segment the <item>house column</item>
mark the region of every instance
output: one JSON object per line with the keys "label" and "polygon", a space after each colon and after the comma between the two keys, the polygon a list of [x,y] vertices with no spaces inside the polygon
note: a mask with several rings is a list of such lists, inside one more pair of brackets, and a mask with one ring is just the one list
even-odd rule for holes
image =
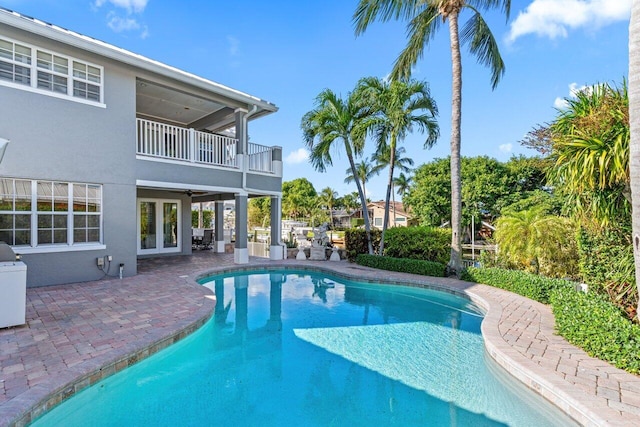
{"label": "house column", "polygon": [[225,253],[224,225],[224,201],[215,201],[215,212],[214,210],[215,218],[215,222],[214,226],[215,234],[215,239],[214,248],[217,253]]}
{"label": "house column", "polygon": [[235,264],[245,264],[249,261],[247,244],[248,240],[248,232],[247,228],[248,214],[248,198],[247,194],[235,194],[235,237],[234,260]]}
{"label": "house column", "polygon": [[271,196],[271,202],[270,219],[271,217],[270,227],[271,233],[270,260],[280,260],[284,259],[284,249],[281,240],[281,196]]}
{"label": "house column", "polygon": [[246,109],[238,108],[234,111],[235,115],[235,136],[237,140],[236,148],[237,164],[241,171],[245,171],[247,170],[245,162],[248,146],[248,131],[247,116],[248,112]]}

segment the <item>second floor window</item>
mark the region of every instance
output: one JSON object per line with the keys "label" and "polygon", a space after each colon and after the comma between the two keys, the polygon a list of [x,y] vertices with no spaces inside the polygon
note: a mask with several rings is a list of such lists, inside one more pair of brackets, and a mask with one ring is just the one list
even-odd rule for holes
{"label": "second floor window", "polygon": [[36,90],[101,103],[103,98],[103,68],[98,66],[67,56],[48,51],[8,39],[0,38],[0,84],[7,82],[14,84],[27,86]]}

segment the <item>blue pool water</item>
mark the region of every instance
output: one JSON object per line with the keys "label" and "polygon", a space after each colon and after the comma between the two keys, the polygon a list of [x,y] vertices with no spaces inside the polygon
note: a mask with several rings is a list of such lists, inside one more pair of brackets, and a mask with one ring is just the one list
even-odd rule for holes
{"label": "blue pool water", "polygon": [[216,311],[211,320],[191,336],[147,359],[79,393],[35,422],[35,426],[411,426],[565,426],[573,423],[550,405],[508,380],[485,355],[480,329],[481,311],[467,300],[444,293],[407,287],[358,283],[309,272],[282,271],[216,276],[202,281],[217,294]]}

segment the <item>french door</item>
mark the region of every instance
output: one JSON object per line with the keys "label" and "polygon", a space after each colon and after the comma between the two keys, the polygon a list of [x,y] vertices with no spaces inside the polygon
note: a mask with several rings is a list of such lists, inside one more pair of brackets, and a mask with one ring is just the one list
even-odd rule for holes
{"label": "french door", "polygon": [[138,245],[137,250],[138,254],[170,253],[181,251],[181,205],[179,200],[167,199],[138,199],[137,209],[138,221]]}

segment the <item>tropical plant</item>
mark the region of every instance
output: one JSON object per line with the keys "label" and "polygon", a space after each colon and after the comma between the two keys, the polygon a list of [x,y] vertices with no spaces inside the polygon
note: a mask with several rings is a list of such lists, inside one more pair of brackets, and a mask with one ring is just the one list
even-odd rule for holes
{"label": "tropical plant", "polygon": [[385,209],[380,247],[380,253],[384,254],[384,239],[389,220],[389,206],[398,151],[398,145],[415,129],[426,135],[423,147],[428,148],[435,144],[439,135],[439,128],[435,119],[437,112],[437,106],[431,97],[427,83],[414,80],[402,81],[398,80],[388,81],[372,77],[360,79],[356,92],[359,98],[371,108],[372,113],[362,121],[363,127],[375,138],[376,150],[379,159],[385,159],[388,154],[389,175],[385,198]]}
{"label": "tropical plant", "polygon": [[[427,0],[423,1],[407,0],[360,0],[353,17],[356,35],[363,33],[373,21],[407,20],[408,43],[395,62],[391,75],[392,78],[409,78],[412,68],[423,55],[425,48],[434,37],[441,24],[448,21],[452,62],[452,90],[451,147],[450,167],[451,171],[451,209],[452,241],[449,268],[459,276],[461,269],[461,218],[462,204],[460,158],[461,135],[462,77],[460,42],[468,43],[470,52],[477,58],[480,63],[490,68],[492,89],[496,87],[505,69],[496,41],[480,13],[481,10],[500,9],[504,12],[508,21],[511,0]],[[462,29],[461,35],[459,29],[459,16],[463,9],[471,11],[472,15]]]}
{"label": "tropical plant", "polygon": [[318,199],[321,205],[323,205],[329,212],[330,223],[332,227],[334,223],[333,220],[333,209],[335,205],[338,198],[338,193],[329,187],[325,187],[325,188],[321,190],[320,194],[318,195]]}
{"label": "tropical plant", "polygon": [[[410,172],[414,162],[412,158],[403,156],[406,151],[405,147],[397,147],[394,162],[395,163],[394,167],[402,174]],[[384,169],[385,167],[389,166],[391,155],[389,147],[388,146],[382,151],[377,152],[372,155],[372,159],[380,170]],[[392,181],[392,196],[393,218],[393,223],[395,226],[396,220],[396,207],[395,196],[396,192],[395,188],[397,179],[395,176]],[[388,209],[388,204],[384,206]]]}
{"label": "tropical plant", "polygon": [[[314,109],[308,112],[303,116],[301,125],[305,144],[310,149],[310,162],[316,170],[323,172],[333,164],[331,152],[338,151],[338,145],[341,140],[353,175],[357,176],[355,157],[361,154],[364,148],[366,133],[359,125],[362,119],[370,112],[360,104],[353,94],[349,94],[346,100],[342,99],[331,90],[325,89],[316,97]],[[370,237],[370,223],[368,215],[366,198],[360,180],[355,180],[363,211],[363,215],[367,237],[369,253],[373,255],[373,248]]]}
{"label": "tropical plant", "polygon": [[366,159],[363,159],[358,163],[356,165],[355,175],[350,167],[345,170],[346,176],[344,180],[345,183],[349,184],[353,182],[357,179],[360,181],[365,197],[367,196],[366,188],[366,184],[373,176],[378,175],[381,170],[378,165],[375,165],[370,161]]}
{"label": "tropical plant", "polygon": [[[632,197],[632,210],[633,250],[635,265],[636,286],[640,297],[640,82],[634,78],[629,82],[630,148],[630,186]],[[629,76],[640,76],[640,2],[633,2],[629,30]],[[640,320],[640,298],[638,299],[636,315]]]}
{"label": "tropical plant", "polygon": [[360,204],[358,200],[359,197],[357,191],[352,193],[348,193],[341,197],[341,205],[347,212],[352,213],[355,211]]}
{"label": "tropical plant", "polygon": [[413,177],[409,175],[405,175],[402,171],[394,180],[394,184],[397,190],[397,194],[402,198],[407,194],[413,182]]}
{"label": "tropical plant", "polygon": [[535,208],[526,211],[516,212],[501,216],[496,222],[496,230],[494,237],[499,249],[499,256],[501,260],[506,261],[508,266],[543,274],[550,277],[576,277],[578,270],[578,256],[575,235],[575,226],[568,218],[545,214],[541,208]]}
{"label": "tropical plant", "polygon": [[548,175],[551,184],[559,191],[567,195],[568,205],[577,213],[592,216],[602,224],[606,225],[619,218],[629,216],[631,199],[629,169],[629,101],[626,82],[623,82],[622,87],[618,88],[605,84],[598,84],[577,92],[575,98],[566,99],[567,107],[559,111],[558,115],[550,127],[553,143],[551,155],[555,162]]}

